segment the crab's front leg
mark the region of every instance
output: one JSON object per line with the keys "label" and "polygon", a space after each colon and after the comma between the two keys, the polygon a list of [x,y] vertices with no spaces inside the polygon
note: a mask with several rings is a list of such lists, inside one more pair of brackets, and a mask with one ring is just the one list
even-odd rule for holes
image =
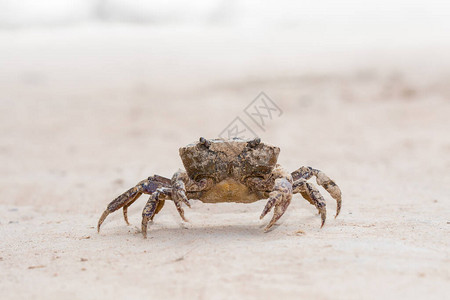
{"label": "crab's front leg", "polygon": [[199,192],[203,191],[207,189],[213,185],[213,181],[209,178],[205,178],[199,181],[195,181],[190,178],[185,171],[179,170],[173,175],[172,180],[172,198],[180,215],[184,221],[187,221],[184,216],[184,212],[181,206],[181,203],[185,203],[189,208],[191,207],[187,196],[187,192]]}
{"label": "crab's front leg", "polygon": [[278,165],[272,173],[272,180],[274,179],[272,188],[269,194],[269,197],[266,205],[260,217],[261,220],[274,206],[274,213],[272,218],[268,225],[264,228],[266,232],[279,220],[284,213],[291,202],[293,190],[292,189],[292,178],[290,174],[285,171]]}
{"label": "crab's front leg", "polygon": [[147,236],[147,225],[150,220],[152,220],[158,209],[158,206],[160,206],[160,203],[164,203],[165,199],[170,198],[172,194],[172,189],[170,188],[158,188],[150,197],[145,206],[142,213],[142,221],[141,225],[142,233],[145,239]]}
{"label": "crab's front leg", "polygon": [[152,194],[142,212],[142,232],[145,239],[147,235],[147,225],[149,221],[153,219],[154,215],[158,212],[161,205],[167,199],[173,200],[177,210],[181,218],[186,222],[188,221],[184,215],[184,211],[182,207],[182,203],[186,204],[189,207],[191,207],[187,194],[188,191],[201,191],[207,189],[211,184],[210,180],[204,179],[198,182],[191,180],[185,171],[179,170],[173,175],[170,188],[164,188],[166,187],[159,188]]}
{"label": "crab's front leg", "polygon": [[149,221],[153,220],[154,216],[158,211],[158,207],[162,207],[162,205],[167,198],[173,201],[176,207],[179,214],[183,221],[188,222],[184,215],[184,211],[182,207],[182,203],[184,203],[189,207],[191,207],[188,199],[186,195],[186,190],[184,180],[183,172],[180,170],[173,175],[171,182],[170,187],[163,187],[159,188],[151,195],[144,208],[142,214],[142,221],[141,225],[142,233],[145,239],[147,236],[147,226]]}
{"label": "crab's front leg", "polygon": [[185,177],[185,172],[184,172],[180,170],[174,174],[172,178],[172,194],[171,198],[174,202],[178,212],[183,220],[183,221],[187,222],[187,220],[184,215],[184,211],[181,204],[184,203],[190,208],[191,206],[189,200],[186,195],[186,185],[185,185],[187,174]]}

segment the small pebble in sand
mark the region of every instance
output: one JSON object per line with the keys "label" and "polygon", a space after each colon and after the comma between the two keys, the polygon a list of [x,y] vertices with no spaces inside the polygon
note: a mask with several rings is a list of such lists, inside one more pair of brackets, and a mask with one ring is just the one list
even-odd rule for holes
{"label": "small pebble in sand", "polygon": [[42,265],[37,265],[35,266],[29,266],[28,269],[32,269],[43,268],[46,266]]}

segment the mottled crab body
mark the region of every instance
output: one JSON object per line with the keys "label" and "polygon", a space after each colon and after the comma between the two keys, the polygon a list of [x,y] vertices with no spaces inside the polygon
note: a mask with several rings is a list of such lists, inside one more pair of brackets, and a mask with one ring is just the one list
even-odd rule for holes
{"label": "mottled crab body", "polygon": [[306,180],[316,175],[318,184],[324,187],[337,202],[337,217],[341,206],[341,192],[337,185],[321,171],[308,167],[302,167],[291,173],[286,172],[277,162],[280,149],[276,147],[261,142],[259,138],[251,140],[234,139],[228,140],[215,139],[211,140],[200,138],[199,142],[180,148],[180,156],[186,171],[180,170],[170,179],[157,175],[152,176],[142,181],[115,199],[110,203],[98,222],[98,230],[109,213],[123,207],[124,219],[128,224],[127,209],[142,193],[151,194],[142,214],[142,232],[145,238],[147,234],[147,224],[162,208],[166,200],[173,200],[181,217],[186,222],[182,202],[190,207],[189,199],[196,199],[206,203],[231,202],[249,203],[263,199],[267,199],[267,203],[261,215],[261,219],[274,207],[274,214],[266,229],[270,229],[284,213],[291,201],[293,194],[299,193],[307,200],[317,208],[321,216],[323,227],[326,217],[326,207],[324,199],[316,188]]}
{"label": "mottled crab body", "polygon": [[251,179],[263,179],[269,177],[276,166],[278,156],[280,149],[276,147],[254,141],[252,143],[238,139],[228,141],[218,140],[211,140],[200,143],[191,144],[185,147],[180,148],[180,155],[188,177],[194,182],[199,182],[203,181],[207,182],[207,186],[201,191],[187,190],[189,198],[194,198],[206,203],[229,202],[233,202],[250,203],[267,197],[266,190],[258,190],[251,184]]}

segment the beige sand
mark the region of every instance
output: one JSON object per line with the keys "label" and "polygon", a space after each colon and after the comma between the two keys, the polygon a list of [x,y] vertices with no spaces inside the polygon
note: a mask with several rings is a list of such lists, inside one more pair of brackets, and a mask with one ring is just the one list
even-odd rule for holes
{"label": "beige sand", "polygon": [[[32,34],[12,40],[2,56],[7,65],[1,72],[0,151],[0,299],[143,299],[376,299],[446,299],[450,291],[450,97],[448,68],[430,51],[433,64],[424,70],[428,58],[420,54],[393,66],[394,56],[383,65],[375,61],[333,69],[333,58],[328,65],[312,64],[309,60],[285,62],[293,64],[288,72],[263,64],[267,57],[250,60],[251,50],[232,65],[211,58],[195,73],[195,57],[185,64],[179,53],[163,53],[138,40],[127,40],[106,53],[96,47],[96,36],[85,35],[90,46],[72,49],[77,43],[63,36],[44,37],[42,43]],[[240,116],[266,141],[281,147],[279,162],[291,171],[306,164],[323,170],[339,184],[343,192],[343,208],[340,216],[334,220],[335,202],[321,189],[328,203],[328,218],[323,230],[313,207],[298,195],[273,231],[262,233],[268,219],[258,220],[265,201],[249,204],[204,204],[197,202],[186,213],[189,223],[182,223],[172,203],[168,203],[149,228],[149,238],[144,240],[139,232],[140,214],[147,197],[143,197],[129,209],[131,226],[125,226],[120,210],[105,221],[100,235],[95,231],[96,222],[109,201],[142,179],[155,173],[168,177],[181,166],[177,148],[202,136],[216,137],[236,116]],[[248,120],[242,111],[261,90],[274,99],[285,113],[269,122],[264,133]],[[33,57],[30,44],[43,51]],[[177,67],[168,63],[175,55],[179,59]],[[147,56],[126,56],[134,50]],[[344,61],[334,58],[336,65],[345,65]]]}

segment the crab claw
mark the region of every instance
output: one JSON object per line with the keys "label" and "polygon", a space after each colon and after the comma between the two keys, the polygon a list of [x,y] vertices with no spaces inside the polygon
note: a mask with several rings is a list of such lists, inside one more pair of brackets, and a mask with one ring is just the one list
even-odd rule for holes
{"label": "crab claw", "polygon": [[276,204],[277,201],[280,202],[282,198],[282,194],[279,192],[275,191],[271,193],[267,203],[262,212],[260,216],[260,219],[263,219],[266,214],[271,211],[272,207]]}
{"label": "crab claw", "polygon": [[290,201],[286,201],[288,202],[283,202],[278,205],[275,205],[274,214],[271,220],[264,230],[266,232],[268,232],[273,225],[279,220],[286,210],[290,203]]}
{"label": "crab claw", "polygon": [[190,209],[191,207],[191,205],[186,195],[184,190],[179,190],[178,192],[177,190],[178,196],[184,204],[185,203]]}
{"label": "crab claw", "polygon": [[184,214],[184,211],[182,207],[181,208],[181,203],[178,201],[174,201],[176,208],[180,216],[184,222],[190,222],[185,218]]}
{"label": "crab claw", "polygon": [[290,181],[285,178],[280,178],[275,181],[274,189],[269,195],[268,201],[261,214],[260,219],[262,219],[274,206],[274,213],[272,218],[268,225],[264,228],[266,233],[281,217],[284,213],[289,205],[292,197],[292,185]]}
{"label": "crab claw", "polygon": [[184,211],[181,204],[182,203],[186,204],[191,209],[191,205],[186,195],[184,183],[180,180],[176,181],[173,185],[172,194],[172,199],[174,202],[177,210],[180,216],[183,220],[183,221],[188,222],[184,215]]}
{"label": "crab claw", "polygon": [[184,182],[182,180],[178,179],[173,183],[172,190],[172,198],[174,202],[182,202],[186,204],[190,209],[191,207],[191,205],[186,195],[186,190]]}

